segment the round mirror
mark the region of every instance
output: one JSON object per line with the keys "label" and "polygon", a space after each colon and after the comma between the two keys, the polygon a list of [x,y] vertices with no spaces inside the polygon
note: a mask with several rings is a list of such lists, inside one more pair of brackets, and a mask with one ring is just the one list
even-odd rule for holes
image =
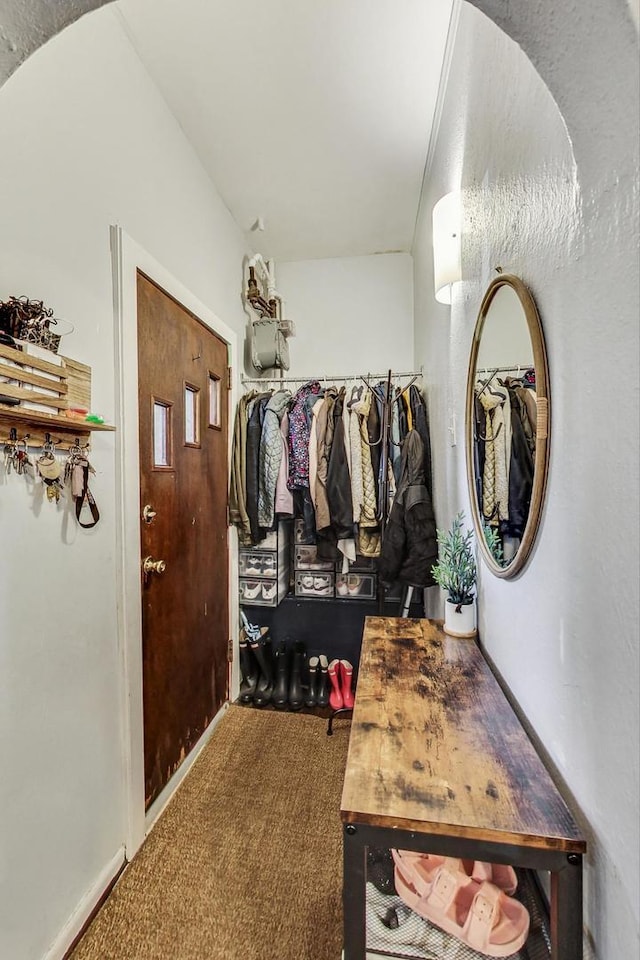
{"label": "round mirror", "polygon": [[540,519],[547,477],[549,446],[549,382],[547,360],[541,323],[533,298],[524,283],[514,276],[500,274],[490,285],[483,299],[474,333],[469,366],[466,409],[467,473],[474,526],[483,557],[492,572],[502,578],[512,577],[522,570],[531,552]]}

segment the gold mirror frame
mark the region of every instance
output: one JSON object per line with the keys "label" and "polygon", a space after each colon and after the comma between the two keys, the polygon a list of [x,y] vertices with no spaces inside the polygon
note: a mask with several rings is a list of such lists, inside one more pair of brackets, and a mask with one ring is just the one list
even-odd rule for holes
{"label": "gold mirror frame", "polygon": [[[482,301],[474,332],[468,370],[466,404],[466,458],[468,487],[473,521],[477,540],[485,563],[492,573],[503,580],[513,578],[522,571],[530,556],[540,522],[548,476],[550,419],[549,379],[547,356],[541,322],[533,297],[524,282],[514,275],[501,274],[490,283]],[[508,565],[502,566],[495,560],[486,543],[484,534],[481,509],[477,501],[474,467],[474,394],[477,375],[477,360],[483,328],[491,304],[498,290],[506,285],[514,290],[522,307],[531,340],[536,381],[537,419],[533,482],[528,517],[519,547]]]}

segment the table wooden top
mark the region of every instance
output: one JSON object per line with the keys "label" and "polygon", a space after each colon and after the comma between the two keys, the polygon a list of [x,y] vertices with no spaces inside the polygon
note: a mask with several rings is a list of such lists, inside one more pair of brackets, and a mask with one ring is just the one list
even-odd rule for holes
{"label": "table wooden top", "polygon": [[365,625],[341,809],[343,821],[571,852],[584,852],[587,846],[571,814],[475,642],[446,635],[436,623],[426,620],[368,617]]}

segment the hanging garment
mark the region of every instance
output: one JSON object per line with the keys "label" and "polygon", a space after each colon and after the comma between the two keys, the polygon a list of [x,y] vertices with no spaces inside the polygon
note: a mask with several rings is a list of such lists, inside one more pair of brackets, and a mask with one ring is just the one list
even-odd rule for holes
{"label": "hanging garment", "polygon": [[[379,521],[388,515],[389,505],[389,489],[388,485],[389,473],[388,467],[389,463],[388,435],[390,431],[390,423],[388,423],[387,382],[379,382],[373,389],[373,397],[377,409],[380,426],[379,434],[380,442],[375,446],[379,457],[376,475],[376,487],[377,517]],[[375,455],[372,450],[372,460]]]}
{"label": "hanging garment", "polygon": [[274,508],[276,515],[288,516],[293,516],[294,508],[293,496],[287,485],[288,475],[288,413],[285,409],[280,426],[280,439],[282,452],[279,471],[276,485],[275,504]]}
{"label": "hanging garment", "polygon": [[330,526],[330,512],[326,488],[329,459],[333,437],[333,408],[337,394],[335,387],[326,389],[323,403],[318,412],[316,422],[317,464],[315,491],[316,516],[315,521],[316,531]]}
{"label": "hanging garment", "polygon": [[477,393],[475,393],[474,398],[473,427],[473,451],[476,500],[479,511],[483,511],[483,478],[485,466],[485,440],[484,435],[486,418],[483,406]]}
{"label": "hanging garment", "polygon": [[316,381],[309,381],[298,390],[293,399],[289,413],[289,479],[288,483],[290,490],[309,487],[309,441],[311,422],[311,408],[307,402],[308,398],[312,395],[317,396],[321,391],[320,383]]}
{"label": "hanging garment", "polygon": [[400,393],[396,406],[398,410],[400,441],[402,444],[409,431],[407,411],[408,407],[404,393]]}
{"label": "hanging garment", "polygon": [[351,392],[351,396],[348,405],[350,411],[349,426],[349,437],[352,501],[354,522],[359,525],[363,502],[363,474],[360,420],[354,408],[361,398],[365,387],[354,387]]}
{"label": "hanging garment", "polygon": [[504,413],[505,389],[493,384],[481,390],[479,398],[485,412],[485,457],[483,479],[483,514],[485,522],[497,527],[500,521],[508,518],[508,486],[506,461],[506,431]]}
{"label": "hanging garment", "polygon": [[246,546],[251,545],[251,531],[249,518],[246,507],[246,446],[247,424],[247,406],[258,395],[254,390],[240,397],[235,417],[233,443],[229,499],[230,521],[237,529],[240,544]]}
{"label": "hanging garment", "polygon": [[332,407],[329,419],[332,423],[332,427],[327,425],[325,445],[325,453],[328,448],[327,440],[331,434],[331,443],[328,455],[326,486],[327,501],[329,508],[329,526],[318,527],[318,556],[324,558],[335,557],[337,548],[347,560],[355,560],[355,545],[353,523],[353,509],[351,497],[351,481],[348,468],[344,438],[343,408],[345,393],[344,387],[338,394]]}
{"label": "hanging garment", "polygon": [[271,529],[274,523],[276,486],[282,457],[282,440],[280,430],[281,420],[291,399],[291,393],[287,390],[276,391],[265,406],[259,452],[258,517],[257,518],[259,526],[265,529]]}
{"label": "hanging garment", "polygon": [[352,411],[357,414],[360,428],[361,456],[363,485],[363,497],[360,515],[360,527],[375,528],[379,525],[376,515],[377,507],[375,478],[373,468],[368,424],[372,395],[370,389],[366,388],[361,398],[352,404]]}
{"label": "hanging garment", "polygon": [[374,479],[374,489],[376,500],[376,523],[378,523],[378,508],[379,480],[382,449],[382,439],[381,437],[382,425],[380,417],[380,402],[375,393],[375,388],[371,388],[370,395],[370,402],[367,420],[367,428],[369,447],[369,453],[371,461]]}
{"label": "hanging garment", "polygon": [[400,413],[399,408],[400,400],[400,396],[397,390],[391,405],[391,431],[390,435],[391,445],[389,453],[393,468],[393,472],[396,484],[399,480],[401,468],[401,452],[402,440],[400,434]]}
{"label": "hanging garment", "polygon": [[403,392],[403,398],[405,402],[407,415],[407,430],[410,431],[414,428],[413,415],[411,404],[411,399],[410,388],[406,388]]}
{"label": "hanging garment", "polygon": [[422,395],[415,385],[409,386],[409,405],[412,413],[413,428],[417,430],[422,440],[424,449],[424,465],[425,483],[430,494],[432,497],[432,477],[431,454],[430,433],[428,423],[426,407]]}
{"label": "hanging garment", "polygon": [[424,449],[419,433],[415,430],[410,430],[403,444],[400,481],[385,530],[379,566],[379,571],[382,581],[390,584],[398,581],[415,586],[424,587],[435,585],[431,568],[437,562],[438,552],[435,520],[431,498],[424,482]]}
{"label": "hanging garment", "polygon": [[316,399],[313,405],[309,444],[309,486],[314,509],[317,510],[316,499],[317,469],[318,461],[318,448],[317,431],[318,415],[324,402],[324,397]]}
{"label": "hanging garment", "polygon": [[525,386],[518,388],[517,393],[519,398],[526,408],[529,428],[528,436],[530,432],[530,445],[533,453],[535,453],[535,446],[537,435],[537,397],[535,388]]}
{"label": "hanging garment", "polygon": [[521,539],[528,519],[533,484],[534,466],[534,459],[529,445],[520,410],[520,402],[515,391],[511,390],[510,397],[512,406],[511,415],[512,436],[509,479],[509,520],[502,532],[512,537]]}
{"label": "hanging garment", "polygon": [[380,556],[382,539],[380,529],[376,528],[360,526],[358,529],[356,545],[358,554],[371,558],[376,558]]}
{"label": "hanging garment", "polygon": [[246,446],[246,508],[249,518],[251,534],[251,542],[254,546],[263,539],[263,533],[258,520],[259,463],[261,434],[266,406],[271,397],[271,392],[260,394],[248,404],[248,416]]}

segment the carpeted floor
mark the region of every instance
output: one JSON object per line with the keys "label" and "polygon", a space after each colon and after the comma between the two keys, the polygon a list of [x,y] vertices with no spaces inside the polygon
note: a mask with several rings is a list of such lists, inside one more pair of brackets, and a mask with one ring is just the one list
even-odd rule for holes
{"label": "carpeted floor", "polygon": [[342,846],[339,807],[349,734],[348,725],[336,725],[334,737],[326,737],[326,722],[320,718],[231,706],[161,819],[72,954],[71,960],[340,960],[342,945]]}

